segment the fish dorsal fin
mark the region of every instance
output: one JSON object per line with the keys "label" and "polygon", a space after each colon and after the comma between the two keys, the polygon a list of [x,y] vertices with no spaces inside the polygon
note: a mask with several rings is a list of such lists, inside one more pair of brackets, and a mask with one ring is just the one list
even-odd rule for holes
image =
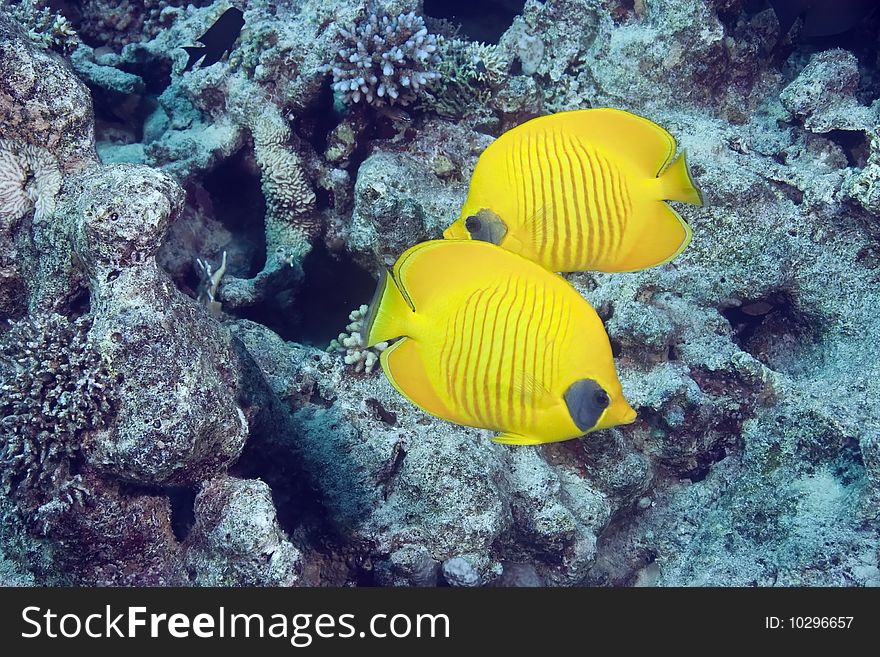
{"label": "fish dorsal fin", "polygon": [[449,296],[450,291],[462,290],[464,286],[472,288],[496,283],[500,275],[515,268],[538,266],[491,243],[468,239],[462,240],[449,239],[423,242],[412,247],[403,254],[394,265],[393,274],[402,291],[417,309],[426,308],[433,298]]}
{"label": "fish dorsal fin", "polygon": [[386,349],[381,353],[380,361],[388,379],[394,388],[415,405],[438,417],[450,417],[450,412],[436,393],[425,368],[424,359],[419,351],[418,342],[410,338],[403,338]]}
{"label": "fish dorsal fin", "polygon": [[563,112],[533,119],[512,130],[509,134],[529,130],[539,131],[551,130],[570,135],[585,146],[590,145],[627,161],[639,172],[650,178],[656,177],[670,162],[676,151],[676,141],[664,128],[649,120],[622,110],[611,108],[599,108]]}

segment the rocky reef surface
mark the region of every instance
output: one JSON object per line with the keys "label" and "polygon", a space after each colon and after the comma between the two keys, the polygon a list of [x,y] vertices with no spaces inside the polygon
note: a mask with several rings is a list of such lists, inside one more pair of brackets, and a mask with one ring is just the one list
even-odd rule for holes
{"label": "rocky reef surface", "polygon": [[[739,0],[559,0],[489,3],[480,20],[457,20],[454,3],[419,1],[234,0],[50,3],[4,0],[0,5],[0,546],[1,584],[517,586],[558,585],[880,585],[880,126],[880,15],[845,37],[809,42],[783,34],[768,3]],[[568,276],[605,321],[627,398],[640,415],[634,424],[559,444],[527,448],[492,444],[489,432],[446,423],[419,411],[394,391],[360,340],[360,323],[378,274],[412,243],[436,237],[458,215],[477,156],[501,132],[535,116],[572,108],[620,106],[660,123],[677,138],[705,195],[705,207],[679,207],[696,234],[690,247],[670,265],[630,274],[581,273]],[[186,51],[230,5],[243,10],[246,26],[221,62],[184,72]]]}

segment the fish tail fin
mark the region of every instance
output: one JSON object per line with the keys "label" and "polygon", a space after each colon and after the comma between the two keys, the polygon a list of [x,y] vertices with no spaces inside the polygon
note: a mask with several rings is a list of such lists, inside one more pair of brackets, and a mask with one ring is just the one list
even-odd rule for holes
{"label": "fish tail fin", "polygon": [[667,169],[659,176],[660,186],[663,195],[661,199],[680,201],[700,206],[703,205],[703,198],[690,173],[686,158],[686,151],[682,151],[681,155],[669,165]]}
{"label": "fish tail fin", "polygon": [[188,53],[189,57],[187,64],[184,70],[184,72],[192,69],[193,65],[205,54],[206,48],[199,46],[182,47]]}
{"label": "fish tail fin", "polygon": [[364,328],[364,335],[368,347],[397,337],[406,336],[410,333],[412,317],[415,311],[413,306],[390,272],[386,271],[377,287]]}

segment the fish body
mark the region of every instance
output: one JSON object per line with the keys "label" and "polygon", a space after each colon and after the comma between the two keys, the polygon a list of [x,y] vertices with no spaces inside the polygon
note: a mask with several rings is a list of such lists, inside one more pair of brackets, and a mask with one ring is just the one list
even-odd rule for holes
{"label": "fish body", "polygon": [[469,193],[458,219],[443,233],[447,239],[474,239],[491,242],[538,263],[553,272],[589,270],[612,272],[631,271],[658,265],[674,259],[689,243],[693,232],[681,216],[664,201],[675,200],[701,205],[702,199],[688,172],[684,155],[673,161],[677,143],[667,131],[647,119],[616,109],[593,109],[572,111],[536,118],[503,134],[481,154],[472,178]]}
{"label": "fish body", "polygon": [[190,57],[184,71],[191,70],[198,60],[204,58],[200,66],[205,67],[218,62],[225,53],[230,51],[238,37],[245,22],[242,11],[233,7],[226,10],[217,20],[197,41],[205,45],[184,47]]}
{"label": "fish body", "polygon": [[459,424],[490,429],[500,433],[495,442],[530,444],[567,440],[595,430],[634,421],[636,413],[625,400],[615,370],[608,337],[596,312],[567,281],[526,259],[488,243],[469,240],[440,240],[421,243],[405,252],[380,283],[367,322],[366,335],[368,345],[402,337],[382,353],[381,364],[392,385],[408,399],[431,414]]}

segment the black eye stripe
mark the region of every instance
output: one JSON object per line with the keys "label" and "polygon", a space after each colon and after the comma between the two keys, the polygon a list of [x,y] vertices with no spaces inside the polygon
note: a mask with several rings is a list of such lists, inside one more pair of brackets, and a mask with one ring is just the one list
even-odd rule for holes
{"label": "black eye stripe", "polygon": [[610,396],[597,381],[590,379],[580,379],[572,384],[566,391],[564,397],[570,416],[579,429],[585,432],[592,430],[610,404]]}

